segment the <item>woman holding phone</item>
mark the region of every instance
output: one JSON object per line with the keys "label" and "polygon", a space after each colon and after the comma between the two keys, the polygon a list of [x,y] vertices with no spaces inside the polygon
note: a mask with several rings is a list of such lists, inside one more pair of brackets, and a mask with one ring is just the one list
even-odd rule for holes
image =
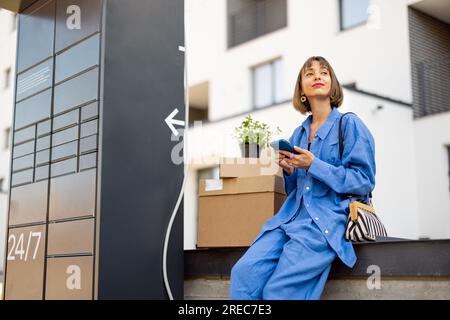
{"label": "woman holding phone", "polygon": [[333,262],[337,256],[349,267],[353,267],[356,261],[356,256],[351,242],[345,239],[345,232],[350,200],[346,195],[353,195],[353,199],[366,199],[375,186],[375,144],[371,133],[361,120],[354,114],[348,114],[343,118],[342,129],[344,144],[342,160],[339,155],[339,121],[342,115],[338,110],[343,101],[343,91],[331,66],[324,57],[315,56],[308,59],[300,70],[295,87],[293,102],[295,109],[304,115],[310,114],[294,131],[289,141],[299,154],[278,150],[278,163],[283,169],[287,198],[280,210],[264,224],[259,234],[250,247],[232,269],[230,295],[231,299],[249,300],[278,299],[287,300],[320,299]]}

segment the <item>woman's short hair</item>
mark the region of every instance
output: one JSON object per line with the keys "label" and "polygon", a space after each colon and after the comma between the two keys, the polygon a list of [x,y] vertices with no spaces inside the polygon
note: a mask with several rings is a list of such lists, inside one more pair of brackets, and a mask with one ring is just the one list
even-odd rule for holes
{"label": "woman's short hair", "polygon": [[332,106],[338,107],[342,105],[343,99],[343,91],[341,86],[337,78],[333,69],[329,63],[326,59],[320,56],[314,56],[307,59],[300,71],[298,75],[294,93],[293,102],[294,108],[301,113],[306,114],[312,111],[308,99],[304,102],[301,101],[302,91],[301,85],[302,81],[302,77],[304,73],[307,68],[311,67],[314,61],[318,61],[322,67],[328,68],[331,78],[330,102]]}

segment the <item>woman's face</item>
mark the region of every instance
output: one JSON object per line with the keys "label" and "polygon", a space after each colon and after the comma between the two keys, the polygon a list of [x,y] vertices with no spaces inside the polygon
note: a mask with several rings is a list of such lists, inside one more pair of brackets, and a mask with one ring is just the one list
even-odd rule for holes
{"label": "woman's face", "polygon": [[318,61],[313,61],[311,67],[305,69],[302,76],[302,90],[304,95],[309,99],[313,97],[329,97],[331,89],[331,76],[328,68],[322,67]]}

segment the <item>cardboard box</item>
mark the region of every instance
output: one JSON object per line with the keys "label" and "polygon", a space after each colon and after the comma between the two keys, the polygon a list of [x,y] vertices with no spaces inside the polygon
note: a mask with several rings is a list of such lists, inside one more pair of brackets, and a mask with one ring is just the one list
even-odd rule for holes
{"label": "cardboard box", "polygon": [[249,177],[265,175],[274,175],[283,176],[281,167],[279,167],[273,159],[265,157],[259,158],[220,158],[219,170],[220,178],[226,178]]}
{"label": "cardboard box", "polygon": [[199,211],[197,248],[216,247],[242,247],[249,246],[257,236],[263,224],[276,213],[285,201],[284,185],[283,178],[279,176],[274,175],[270,176],[263,176],[209,180],[201,180],[199,186]]}

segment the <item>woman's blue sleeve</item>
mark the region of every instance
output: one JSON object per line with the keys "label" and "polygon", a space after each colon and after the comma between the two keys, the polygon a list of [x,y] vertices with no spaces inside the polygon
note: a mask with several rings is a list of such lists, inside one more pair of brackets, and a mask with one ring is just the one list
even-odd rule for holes
{"label": "woman's blue sleeve", "polygon": [[[289,177],[286,173],[284,169],[283,170],[284,181],[285,187],[285,191],[288,196],[292,191],[296,190],[297,186],[296,180],[297,176],[297,167],[296,169],[295,167],[293,172]],[[294,145],[293,140],[294,142],[294,137],[297,131],[297,129],[296,129],[288,141],[292,144],[290,145]]]}
{"label": "woman's blue sleeve", "polygon": [[347,116],[346,126],[343,130],[344,146],[341,166],[335,166],[315,157],[308,171],[314,177],[327,185],[336,192],[344,194],[365,195],[369,194],[374,189],[376,168],[375,159],[375,145],[374,140],[369,130],[359,118],[355,116]]}

